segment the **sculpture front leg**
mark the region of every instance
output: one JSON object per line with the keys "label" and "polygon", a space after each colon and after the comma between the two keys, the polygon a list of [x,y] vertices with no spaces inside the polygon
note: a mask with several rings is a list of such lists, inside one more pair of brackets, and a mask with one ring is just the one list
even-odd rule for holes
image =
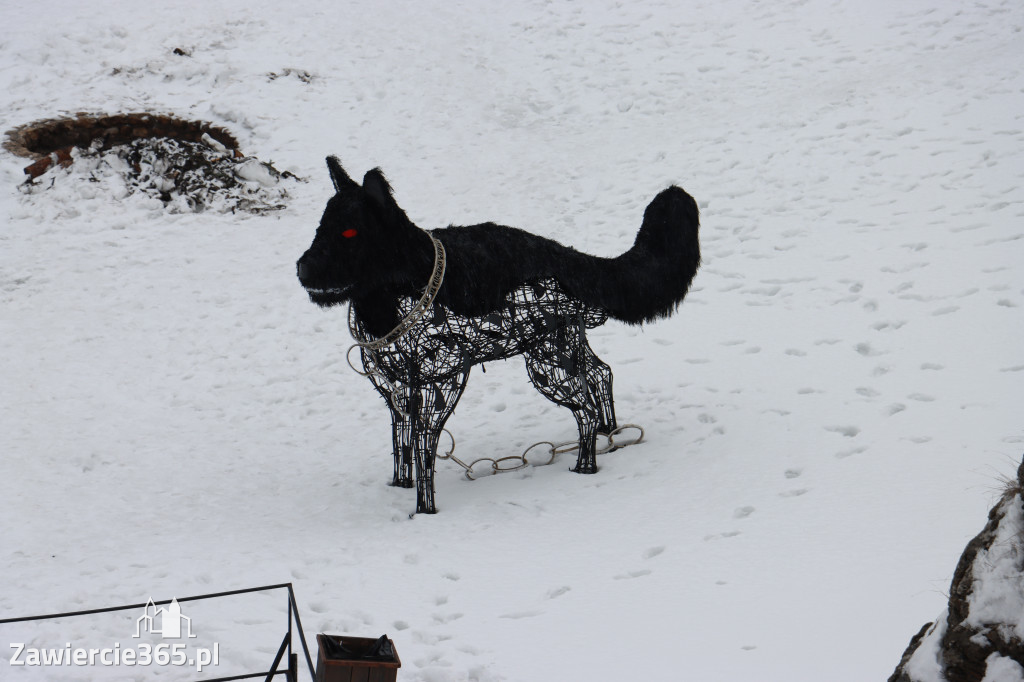
{"label": "sculpture front leg", "polygon": [[436,514],[434,498],[434,470],[437,448],[445,423],[453,411],[465,388],[469,373],[468,368],[449,379],[432,384],[420,390],[413,391],[410,396],[412,421],[412,435],[414,458],[416,468],[417,514]]}
{"label": "sculpture front leg", "polygon": [[394,470],[391,486],[413,488],[413,427],[409,404],[410,390],[406,386],[387,383],[375,374],[371,373],[368,377],[375,388],[384,399],[390,411],[392,422],[392,437]]}
{"label": "sculpture front leg", "polygon": [[397,487],[410,488],[414,487],[413,470],[413,452],[414,448],[412,419],[392,409],[393,454],[394,458],[394,473],[391,485]]}

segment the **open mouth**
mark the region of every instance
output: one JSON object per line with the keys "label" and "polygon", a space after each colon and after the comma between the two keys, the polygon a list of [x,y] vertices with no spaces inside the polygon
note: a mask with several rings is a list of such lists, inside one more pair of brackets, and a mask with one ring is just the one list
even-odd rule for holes
{"label": "open mouth", "polygon": [[333,288],[328,288],[306,287],[305,288],[308,293],[312,295],[339,295],[345,293],[351,286],[345,286],[347,287]]}
{"label": "open mouth", "polygon": [[346,286],[344,287],[330,287],[326,288],[314,287],[304,287],[311,301],[321,306],[327,306],[339,304],[345,302],[346,298],[345,294],[352,287]]}

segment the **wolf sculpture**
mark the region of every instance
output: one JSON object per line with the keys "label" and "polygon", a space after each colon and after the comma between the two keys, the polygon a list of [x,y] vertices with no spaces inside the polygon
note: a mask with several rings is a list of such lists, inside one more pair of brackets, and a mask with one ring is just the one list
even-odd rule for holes
{"label": "wolf sculpture", "polygon": [[392,189],[379,168],[366,172],[361,186],[347,175],[336,156],[326,159],[335,190],[324,212],[312,244],[297,262],[297,275],[312,302],[324,307],[350,302],[350,327],[359,344],[365,372],[391,410],[394,465],[393,486],[413,487],[417,489],[416,513],[435,513],[434,466],[439,437],[465,388],[471,368],[476,364],[523,355],[531,382],[548,399],[571,410],[577,422],[580,448],[573,472],[596,473],[596,435],[617,429],[612,393],[612,371],[589,347],[585,331],[602,324],[610,317],[635,325],[671,315],[685,296],[700,263],[698,204],[682,189],[671,185],[650,202],[632,248],[616,258],[599,258],[518,229],[489,223],[424,230],[413,224],[394,199]]}

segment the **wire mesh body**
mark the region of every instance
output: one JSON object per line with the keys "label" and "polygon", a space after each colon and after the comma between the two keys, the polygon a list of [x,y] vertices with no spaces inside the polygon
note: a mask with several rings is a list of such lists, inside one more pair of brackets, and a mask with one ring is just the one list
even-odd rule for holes
{"label": "wire mesh body", "polygon": [[[586,330],[604,324],[608,315],[564,294],[555,279],[545,279],[522,286],[510,292],[501,308],[483,317],[463,317],[436,303],[396,343],[377,349],[361,348],[364,370],[391,410],[394,463],[393,485],[417,488],[417,513],[434,513],[434,466],[440,433],[464,392],[472,365],[523,355],[531,383],[548,399],[571,410],[578,424],[580,448],[574,472],[596,473],[596,435],[617,429],[613,402],[611,369],[594,354],[587,341]],[[355,316],[353,330],[360,342],[374,341]],[[400,303],[400,315],[407,315],[417,303],[407,298]]]}

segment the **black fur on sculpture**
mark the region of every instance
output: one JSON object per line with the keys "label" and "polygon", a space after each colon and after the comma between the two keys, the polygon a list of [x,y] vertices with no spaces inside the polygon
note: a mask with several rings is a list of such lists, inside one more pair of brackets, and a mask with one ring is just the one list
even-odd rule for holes
{"label": "black fur on sculpture", "polygon": [[596,435],[616,430],[611,369],[596,356],[586,340],[586,330],[603,324],[609,316],[634,325],[671,315],[685,297],[700,262],[697,203],[683,189],[672,186],[659,193],[645,210],[643,221],[632,248],[616,258],[599,258],[518,229],[491,223],[423,230],[412,223],[393,198],[392,189],[379,168],[366,172],[361,186],[348,176],[336,157],[326,159],[336,192],[328,202],[311,246],[297,262],[297,276],[313,302],[324,307],[350,302],[350,324],[360,346],[365,372],[388,404],[393,422],[394,486],[412,487],[414,466],[418,513],[434,513],[434,462],[440,433],[463,393],[472,365],[523,354],[532,384],[548,399],[571,410],[578,424],[580,447],[574,472],[596,473]]}

